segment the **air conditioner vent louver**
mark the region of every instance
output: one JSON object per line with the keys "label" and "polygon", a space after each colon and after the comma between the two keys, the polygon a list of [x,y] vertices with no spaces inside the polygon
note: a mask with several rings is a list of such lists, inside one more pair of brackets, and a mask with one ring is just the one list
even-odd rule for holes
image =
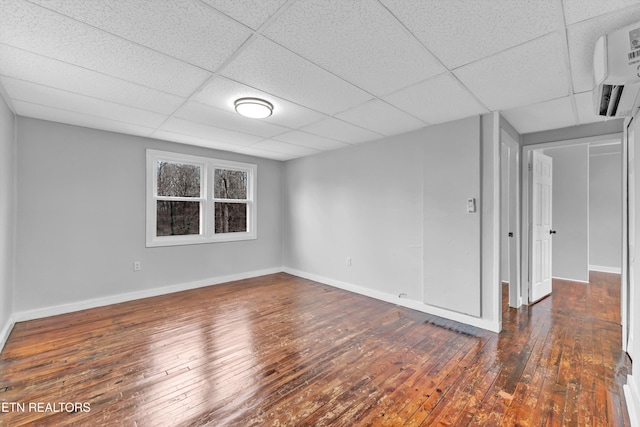
{"label": "air conditioner vent louver", "polygon": [[598,115],[610,117],[615,117],[617,112],[624,89],[624,85],[611,85],[603,84],[602,93]]}

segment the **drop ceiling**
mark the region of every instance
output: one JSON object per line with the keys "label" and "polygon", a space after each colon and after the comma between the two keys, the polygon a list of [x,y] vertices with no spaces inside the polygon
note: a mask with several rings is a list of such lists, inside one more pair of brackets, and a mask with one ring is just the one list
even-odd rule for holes
{"label": "drop ceiling", "polygon": [[[640,20],[640,1],[616,0],[207,0],[4,0],[0,1],[0,92],[17,115],[208,147],[279,160],[286,160],[367,142],[448,121],[499,110],[521,134],[600,121],[590,106],[592,47],[599,36]],[[273,116],[260,120],[245,118],[234,112],[233,102],[240,97],[260,97],[274,104]]]}

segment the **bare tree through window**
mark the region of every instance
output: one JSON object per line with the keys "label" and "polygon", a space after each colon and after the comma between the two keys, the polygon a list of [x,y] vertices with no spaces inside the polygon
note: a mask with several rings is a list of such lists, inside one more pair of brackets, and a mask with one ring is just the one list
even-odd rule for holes
{"label": "bare tree through window", "polygon": [[[157,169],[157,195],[166,199],[157,201],[157,218],[156,227],[158,236],[187,235],[200,234],[200,217],[201,203],[197,199],[201,197],[201,167],[198,165],[159,161]],[[183,200],[194,197],[195,201]],[[170,200],[176,198],[180,200]]]}
{"label": "bare tree through window", "polygon": [[243,232],[247,231],[247,187],[248,175],[246,171],[242,171],[222,169],[216,169],[214,173],[215,225],[215,233]]}

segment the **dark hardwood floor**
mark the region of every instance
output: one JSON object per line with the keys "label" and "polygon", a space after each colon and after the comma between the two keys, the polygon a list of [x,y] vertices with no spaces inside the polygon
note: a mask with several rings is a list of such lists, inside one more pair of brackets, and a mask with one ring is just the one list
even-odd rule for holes
{"label": "dark hardwood floor", "polygon": [[629,425],[622,389],[631,364],[621,350],[619,316],[619,275],[592,273],[590,284],[555,281],[553,295],[535,305],[517,310],[504,307],[504,330],[500,335],[346,292],[283,273],[16,324],[0,358],[0,425],[165,426],[322,426],[383,425],[392,426],[449,425]]}

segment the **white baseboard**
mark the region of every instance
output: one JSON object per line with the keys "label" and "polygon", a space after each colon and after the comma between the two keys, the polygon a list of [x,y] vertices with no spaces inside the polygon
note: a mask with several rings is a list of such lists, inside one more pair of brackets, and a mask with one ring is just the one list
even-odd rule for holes
{"label": "white baseboard", "polygon": [[14,326],[16,321],[15,320],[14,316],[12,315],[4,326],[0,332],[0,352],[2,351]]}
{"label": "white baseboard", "polygon": [[349,283],[336,280],[286,267],[284,267],[283,272],[348,291],[415,310],[434,315],[494,332],[499,333],[501,329],[501,322],[494,322],[464,314],[428,305],[416,300],[401,298],[396,295],[363,287]]}
{"label": "white baseboard", "polygon": [[621,274],[621,268],[619,267],[610,267],[593,265],[589,265],[589,271],[593,271],[602,272],[608,273]]}
{"label": "white baseboard", "polygon": [[93,308],[135,300],[178,292],[208,286],[282,272],[284,270],[280,267],[266,269],[206,279],[185,283],[149,289],[141,291],[114,295],[110,296],[65,304],[41,308],[14,313],[13,318],[14,322],[24,321],[63,314]]}
{"label": "white baseboard", "polygon": [[589,283],[589,281],[580,280],[573,278],[567,278],[555,276],[552,276],[552,279],[556,279],[560,280],[569,281],[580,283]]}
{"label": "white baseboard", "polygon": [[628,413],[632,427],[640,427],[640,393],[637,385],[632,375],[627,375],[627,384],[623,386],[624,393],[626,405],[628,410]]}

